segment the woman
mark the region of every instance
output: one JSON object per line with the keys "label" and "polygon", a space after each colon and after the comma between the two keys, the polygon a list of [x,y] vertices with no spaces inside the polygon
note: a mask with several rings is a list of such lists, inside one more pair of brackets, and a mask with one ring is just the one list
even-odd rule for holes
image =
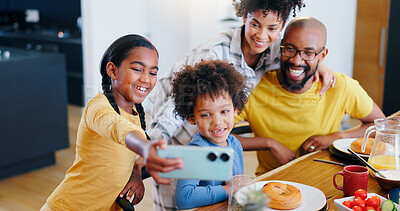
{"label": "woman", "polygon": [[[266,71],[280,69],[280,34],[292,10],[294,16],[304,5],[301,0],[241,0],[237,12],[237,16],[243,17],[243,25],[235,29],[217,34],[207,41],[199,46],[186,56],[184,60],[173,67],[170,72],[159,80],[155,93],[157,97],[153,98],[150,129],[148,130],[150,138],[161,138],[168,141],[169,144],[181,144],[185,145],[189,143],[193,135],[198,132],[197,127],[175,117],[173,111],[174,106],[170,98],[171,94],[171,83],[174,72],[178,72],[186,65],[193,65],[204,59],[224,60],[233,65],[238,72],[245,76],[247,85],[250,89],[246,91],[248,95],[252,88],[256,86]],[[174,202],[174,197],[175,187],[172,181],[171,186],[160,185],[154,184],[153,192],[154,208],[162,210],[173,210],[177,209]],[[335,82],[334,73],[325,65],[321,65],[315,76],[315,81],[319,80],[319,75],[322,75],[324,85],[319,93],[322,94]]]}

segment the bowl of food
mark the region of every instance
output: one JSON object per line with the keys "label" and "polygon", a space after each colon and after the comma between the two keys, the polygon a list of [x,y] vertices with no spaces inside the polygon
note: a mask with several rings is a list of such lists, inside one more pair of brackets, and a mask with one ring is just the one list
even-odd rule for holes
{"label": "bowl of food", "polygon": [[394,202],[398,204],[399,204],[400,194],[400,188],[394,188],[396,189],[392,189],[388,194],[388,198]]}
{"label": "bowl of food", "polygon": [[384,190],[389,191],[395,188],[400,188],[400,170],[388,169],[382,169],[377,171],[382,174],[385,178],[375,172],[373,173],[377,181],[379,186]]}
{"label": "bowl of food", "polygon": [[[343,198],[335,199],[334,200],[334,204],[336,207],[338,211],[349,211],[358,210],[352,207],[355,207],[353,206],[366,207],[371,207],[375,208],[370,210],[394,210],[394,208],[400,211],[400,206],[385,198],[375,193],[368,193],[366,197],[367,198],[362,199],[359,197],[351,196]],[[383,207],[395,207],[390,209],[383,209]]]}

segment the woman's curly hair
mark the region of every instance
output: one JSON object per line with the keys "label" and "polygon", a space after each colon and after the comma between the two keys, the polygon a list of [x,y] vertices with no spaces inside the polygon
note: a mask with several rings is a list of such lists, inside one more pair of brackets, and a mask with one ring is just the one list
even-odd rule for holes
{"label": "woman's curly hair", "polygon": [[[264,10],[268,12],[270,11],[274,11],[278,13],[278,16],[282,19],[280,20],[286,21],[292,9],[293,11],[293,17],[297,16],[296,15],[296,10],[300,11],[302,7],[305,7],[305,4],[301,1],[303,0],[242,0],[238,3],[237,12],[237,16],[240,17],[247,17],[248,13],[252,13],[260,9]],[[234,4],[236,3],[236,0],[233,0]]]}
{"label": "woman's curly hair", "polygon": [[226,91],[232,99],[233,107],[239,112],[243,109],[247,100],[245,80],[243,76],[236,71],[234,67],[225,61],[213,60],[204,60],[192,66],[186,65],[181,71],[176,73],[172,83],[172,95],[175,105],[174,112],[184,120],[194,117],[194,108],[196,105],[198,97],[205,95],[214,98],[221,95]]}

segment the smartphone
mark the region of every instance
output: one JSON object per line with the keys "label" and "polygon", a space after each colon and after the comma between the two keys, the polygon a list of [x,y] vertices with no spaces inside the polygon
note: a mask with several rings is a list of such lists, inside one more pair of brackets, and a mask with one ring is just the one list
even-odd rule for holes
{"label": "smartphone", "polygon": [[158,148],[158,156],[165,158],[183,158],[184,168],[175,170],[165,173],[160,173],[160,176],[164,178],[185,179],[212,180],[227,181],[231,179],[232,175],[233,167],[234,152],[233,148],[213,147],[187,146],[175,145],[169,145],[167,149],[163,150]]}

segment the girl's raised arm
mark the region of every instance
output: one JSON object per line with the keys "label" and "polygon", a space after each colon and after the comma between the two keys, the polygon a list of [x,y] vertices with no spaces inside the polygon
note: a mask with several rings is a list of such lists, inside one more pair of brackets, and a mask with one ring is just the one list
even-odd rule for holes
{"label": "girl's raised arm", "polygon": [[156,140],[149,141],[143,138],[141,133],[137,131],[133,131],[128,133],[126,137],[126,144],[128,148],[137,153],[144,158],[145,165],[147,170],[157,183],[162,184],[169,184],[171,181],[171,179],[166,179],[161,177],[157,172],[168,172],[177,169],[183,168],[183,163],[182,159],[178,158],[167,158],[169,159],[162,158],[157,155],[157,147],[164,149],[168,148],[166,142],[160,139]]}

